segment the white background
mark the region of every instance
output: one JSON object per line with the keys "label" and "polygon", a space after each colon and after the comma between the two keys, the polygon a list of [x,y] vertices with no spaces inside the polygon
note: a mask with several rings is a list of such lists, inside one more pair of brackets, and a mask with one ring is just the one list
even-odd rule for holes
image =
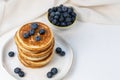
{"label": "white background", "polygon": [[73,48],[75,57],[73,66],[71,71],[68,75],[64,80],[120,80],[120,26],[115,25],[113,26],[109,25],[105,25],[89,24],[81,24],[78,22],[79,23],[75,23],[80,26],[75,26],[72,29],[61,34],[69,43]]}

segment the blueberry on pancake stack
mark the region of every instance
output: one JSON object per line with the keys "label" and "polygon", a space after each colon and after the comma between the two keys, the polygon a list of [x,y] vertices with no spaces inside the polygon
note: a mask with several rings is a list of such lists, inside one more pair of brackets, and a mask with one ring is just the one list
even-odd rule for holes
{"label": "blueberry on pancake stack", "polygon": [[15,42],[17,46],[18,52],[19,53],[18,56],[19,59],[22,64],[27,67],[34,68],[38,68],[44,66],[50,62],[52,58],[53,54],[54,44],[55,43],[54,40],[53,34],[49,27],[46,25],[40,22],[36,22],[32,23],[29,23],[22,26],[16,33],[14,37]]}

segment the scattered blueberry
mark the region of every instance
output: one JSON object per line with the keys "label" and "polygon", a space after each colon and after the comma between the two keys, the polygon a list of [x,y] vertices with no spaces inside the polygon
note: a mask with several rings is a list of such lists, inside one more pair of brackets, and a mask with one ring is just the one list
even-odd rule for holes
{"label": "scattered blueberry", "polygon": [[66,52],[61,49],[63,48],[57,47],[55,51],[57,51],[55,52],[61,56],[65,56],[66,53],[64,53]]}
{"label": "scattered blueberry", "polygon": [[59,52],[60,56],[65,56],[65,51],[62,51],[60,54]]}
{"label": "scattered blueberry", "polygon": [[17,67],[17,68],[14,69],[15,74],[16,73],[18,73],[22,70],[21,69]]}
{"label": "scattered blueberry", "polygon": [[57,53],[61,53],[62,51],[63,50],[59,47],[57,47],[56,50]]}
{"label": "scattered blueberry", "polygon": [[23,36],[25,39],[28,38],[29,38],[29,33],[24,33]]}
{"label": "scattered blueberry", "polygon": [[14,57],[15,53],[12,51],[11,51],[7,54],[11,57]]}
{"label": "scattered blueberry", "polygon": [[51,71],[53,75],[57,74],[58,72],[57,68],[52,68]]}
{"label": "scattered blueberry", "polygon": [[49,9],[48,12],[48,19],[52,24],[62,27],[69,26],[69,25],[73,24],[76,18],[76,13],[75,13],[73,8],[71,7],[67,7],[63,5],[59,5],[61,6],[54,7]]}
{"label": "scattered blueberry", "polygon": [[40,41],[40,36],[36,36],[35,39],[36,41]]}
{"label": "scattered blueberry", "polygon": [[40,29],[39,32],[40,34],[44,34],[45,32],[45,30],[44,29]]}
{"label": "scattered blueberry", "polygon": [[52,78],[53,75],[52,72],[48,72],[47,75],[48,78]]}
{"label": "scattered blueberry", "polygon": [[14,69],[14,73],[18,74],[20,78],[21,77],[24,77],[25,75],[25,73],[18,67]]}
{"label": "scattered blueberry", "polygon": [[25,75],[26,74],[22,71],[21,71],[18,73],[19,77],[24,77]]}
{"label": "scattered blueberry", "polygon": [[34,35],[35,31],[34,29],[31,29],[29,32],[30,35]]}
{"label": "scattered blueberry", "polygon": [[32,23],[31,26],[32,29],[37,29],[38,28],[38,24],[36,23]]}

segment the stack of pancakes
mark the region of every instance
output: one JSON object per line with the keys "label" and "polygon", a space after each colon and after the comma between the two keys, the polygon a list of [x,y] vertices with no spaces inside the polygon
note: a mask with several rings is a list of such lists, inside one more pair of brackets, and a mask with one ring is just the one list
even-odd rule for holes
{"label": "stack of pancakes", "polygon": [[[29,36],[28,38],[24,38],[23,36],[24,34],[29,32],[31,29],[31,25],[34,23],[30,23],[26,24],[19,29],[16,33],[14,37],[15,42],[17,46],[18,52],[19,53],[18,56],[19,59],[22,64],[27,67],[34,68],[38,68],[43,66],[47,64],[51,61],[53,55],[54,43],[54,38],[52,32],[48,26],[40,22],[36,22],[36,23],[38,27],[35,31],[34,35]],[[45,31],[45,33],[41,35],[40,33],[39,35],[39,31],[40,29],[44,29]],[[35,38],[36,36],[40,36],[40,41],[36,41]]]}

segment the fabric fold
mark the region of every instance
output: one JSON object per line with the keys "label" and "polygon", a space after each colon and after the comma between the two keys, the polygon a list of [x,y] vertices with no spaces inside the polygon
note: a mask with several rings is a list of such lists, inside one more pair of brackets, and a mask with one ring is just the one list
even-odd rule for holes
{"label": "fabric fold", "polygon": [[28,22],[29,21],[33,21],[40,18],[42,16],[47,16],[45,15],[44,15],[47,11],[50,8],[54,6],[59,6],[57,5],[63,4],[69,6],[73,6],[78,15],[77,20],[81,22],[89,22],[103,24],[120,24],[120,0],[42,0],[44,1],[36,0],[7,0],[8,1],[4,0],[0,1],[0,14],[1,12],[0,19],[0,24],[1,22],[0,29],[0,36],[5,33],[9,31],[13,28],[21,25]]}

